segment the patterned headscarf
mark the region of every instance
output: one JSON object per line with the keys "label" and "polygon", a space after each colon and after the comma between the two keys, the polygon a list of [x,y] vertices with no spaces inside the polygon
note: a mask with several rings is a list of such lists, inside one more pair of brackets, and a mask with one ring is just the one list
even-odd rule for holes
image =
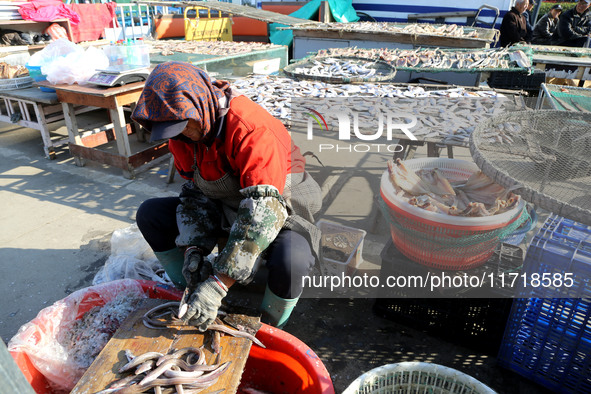
{"label": "patterned headscarf", "polygon": [[152,128],[152,122],[174,121],[192,119],[196,120],[200,124],[205,136],[211,130],[218,115],[219,107],[219,100],[230,86],[227,81],[212,81],[205,71],[189,63],[175,61],[171,61],[156,66],[149,76],[131,118],[150,131]]}

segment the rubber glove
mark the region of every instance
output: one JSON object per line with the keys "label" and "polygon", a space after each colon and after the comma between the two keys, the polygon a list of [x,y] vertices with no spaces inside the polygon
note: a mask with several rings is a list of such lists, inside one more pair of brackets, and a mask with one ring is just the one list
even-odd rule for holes
{"label": "rubber glove", "polygon": [[218,279],[214,275],[210,277],[198,285],[194,292],[190,295],[188,304],[189,304],[187,311],[182,319],[184,322],[196,327],[201,331],[206,331],[209,325],[216,319],[218,310],[220,308],[222,299],[227,295],[228,288]]}
{"label": "rubber glove", "polygon": [[205,252],[201,249],[195,246],[191,246],[186,249],[184,256],[184,261],[182,271],[183,276],[186,282],[186,287],[191,289],[192,292],[196,288],[198,284],[206,280],[213,272],[213,270],[210,262],[204,258]]}

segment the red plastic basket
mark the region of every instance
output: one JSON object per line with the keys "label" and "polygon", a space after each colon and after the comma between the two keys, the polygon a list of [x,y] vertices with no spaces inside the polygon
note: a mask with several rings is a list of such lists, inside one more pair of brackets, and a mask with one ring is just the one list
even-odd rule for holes
{"label": "red plastic basket", "polygon": [[[496,247],[502,240],[503,231],[523,215],[525,204],[522,200],[516,207],[502,214],[483,218],[475,217],[459,217],[423,210],[408,203],[397,197],[390,182],[387,170],[382,177],[381,196],[385,204],[390,225],[392,239],[397,249],[408,258],[420,264],[434,268],[449,270],[463,270],[473,268],[483,264],[492,256]],[[405,161],[405,166],[410,170],[415,171],[426,168],[437,168],[452,181],[466,180],[473,172],[478,171],[478,166],[462,160],[431,158]]]}

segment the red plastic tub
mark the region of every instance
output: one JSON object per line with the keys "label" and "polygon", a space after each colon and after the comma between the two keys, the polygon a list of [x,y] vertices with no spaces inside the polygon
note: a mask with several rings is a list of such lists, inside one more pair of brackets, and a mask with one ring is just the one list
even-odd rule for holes
{"label": "red plastic tub", "polygon": [[[333,394],[334,388],[328,372],[319,358],[309,347],[297,338],[286,332],[265,324],[264,323],[256,336],[266,345],[266,349],[252,345],[238,392],[242,393],[244,388],[252,388],[273,393],[290,393]],[[23,374],[37,394],[53,394],[54,392],[49,386],[44,375],[38,371],[24,352],[10,351],[12,356]],[[180,300],[183,293],[172,287],[149,281],[138,281],[149,298],[176,300]],[[82,302],[89,308],[81,309],[79,318],[85,312],[94,306],[102,304],[100,297],[93,297],[94,292],[88,292]]]}

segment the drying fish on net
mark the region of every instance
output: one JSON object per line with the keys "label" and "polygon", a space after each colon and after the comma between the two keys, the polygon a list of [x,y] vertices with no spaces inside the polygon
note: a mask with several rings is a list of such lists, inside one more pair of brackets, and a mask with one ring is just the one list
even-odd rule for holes
{"label": "drying fish on net", "polygon": [[378,59],[371,61],[366,60],[355,57],[326,57],[324,58],[314,58],[306,59],[285,67],[284,72],[288,75],[297,78],[321,80],[321,81],[338,83],[355,82],[366,82],[389,81],[393,80],[397,72],[394,67]]}
{"label": "drying fish on net", "polygon": [[516,207],[520,201],[520,196],[513,193],[509,190],[494,182],[480,171],[474,173],[466,181],[458,182],[450,182],[437,168],[420,170],[416,172],[407,169],[401,159],[394,161],[388,161],[389,178],[395,188],[397,196],[410,204],[429,211],[456,216],[482,217],[503,213]]}
{"label": "drying fish on net", "polygon": [[[397,124],[408,125],[408,129],[418,140],[458,146],[468,146],[470,137],[477,124],[503,113],[513,111],[516,106],[515,101],[506,96],[488,97],[422,97],[412,98],[408,97],[398,98],[353,97],[337,98],[292,98],[290,105],[292,126],[306,127],[311,120],[309,107],[322,114],[326,124],[328,133],[333,132],[335,136],[339,133],[343,116],[349,120],[351,133],[358,135],[374,135],[380,132],[384,137],[409,139],[399,127],[388,131],[385,126],[388,118]],[[502,129],[491,129],[484,137],[510,144],[513,140],[515,132]]]}
{"label": "drying fish on net", "polygon": [[290,29],[323,30],[353,32],[357,31],[364,32],[382,32],[417,35],[430,35],[450,37],[473,38],[480,38],[482,31],[487,29],[470,28],[453,24],[443,24],[439,25],[433,24],[399,24],[384,22],[364,22],[342,23],[335,22],[333,23],[328,23],[304,24],[290,27]]}
{"label": "drying fish on net", "polygon": [[151,390],[156,393],[194,393],[199,392],[215,384],[226,371],[231,363],[230,361],[221,363],[219,353],[214,364],[206,365],[205,354],[202,348],[186,347],[169,353],[165,355],[158,352],[148,352],[135,357],[129,349],[124,351],[128,362],[118,369],[119,374],[128,373],[129,375],[113,382],[105,389],[96,394],[107,394],[111,393],[124,394],[131,394],[147,392]]}
{"label": "drying fish on net", "polygon": [[[165,329],[169,327],[189,326],[178,317],[180,302],[168,302],[151,309],[143,316],[143,324],[147,327],[153,329]],[[240,330],[235,330],[226,326],[218,319],[215,323],[209,325],[207,331],[217,331],[236,337],[247,338],[259,346],[265,348],[264,344],[253,335],[247,332]],[[219,339],[215,335],[213,339]],[[224,312],[218,312],[222,314]]]}
{"label": "drying fish on net", "polygon": [[476,49],[475,50],[430,48],[400,49],[374,48],[370,49],[353,47],[346,48],[333,48],[320,50],[315,57],[319,58],[340,56],[355,57],[367,59],[382,60],[394,66],[399,70],[422,68],[435,71],[446,70],[489,71],[500,70],[509,70],[524,71],[525,69],[521,62],[529,57],[523,51],[506,48]]}
{"label": "drying fish on net", "polygon": [[[305,98],[309,99],[355,97],[370,97],[383,98],[387,97],[410,98],[434,98],[487,97],[494,98],[503,96],[495,91],[486,89],[471,89],[462,87],[442,89],[427,90],[420,86],[399,86],[391,84],[368,83],[360,84],[335,84],[318,81],[297,80],[290,78],[271,76],[251,76],[251,77],[239,79],[233,82],[235,88],[288,125],[291,118],[291,102],[293,98]],[[462,141],[467,142],[467,138],[462,137]]]}
{"label": "drying fish on net", "polygon": [[281,47],[279,45],[256,42],[213,41],[158,40],[151,40],[145,42],[151,46],[151,53],[155,54],[159,54],[163,56],[169,56],[177,53],[202,54],[220,56],[226,56],[270,49]]}

